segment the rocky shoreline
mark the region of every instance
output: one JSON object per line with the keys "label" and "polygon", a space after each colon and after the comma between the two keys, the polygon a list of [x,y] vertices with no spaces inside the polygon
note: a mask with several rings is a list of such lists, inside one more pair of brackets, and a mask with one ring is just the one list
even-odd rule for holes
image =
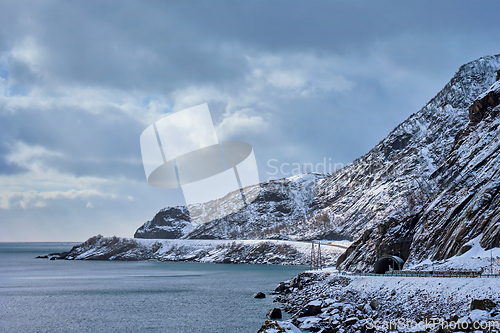
{"label": "rocky shoreline", "polygon": [[[284,310],[293,316],[289,322],[304,331],[328,333],[367,332],[453,332],[464,331],[498,332],[500,327],[500,292],[498,288],[500,280],[493,278],[427,278],[341,275],[335,270],[331,269],[326,271],[306,271],[287,281],[281,282],[274,291],[280,295],[274,300],[281,303]],[[280,332],[267,323],[268,329],[263,326],[262,332]]]}
{"label": "rocky shoreline", "polygon": [[[148,260],[223,263],[256,264],[299,265],[309,265],[310,243],[278,240],[181,240],[137,239],[114,237],[105,237],[99,235],[91,238],[85,242],[73,247],[69,252],[57,253],[37,257],[42,258],[73,260],[108,260],[131,261]],[[324,265],[333,265],[348,245],[337,241],[338,245],[322,246],[323,260]]]}

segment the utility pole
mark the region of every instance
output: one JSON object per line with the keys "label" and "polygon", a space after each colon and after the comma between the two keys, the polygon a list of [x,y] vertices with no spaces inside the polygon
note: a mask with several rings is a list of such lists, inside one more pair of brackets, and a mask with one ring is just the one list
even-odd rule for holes
{"label": "utility pole", "polygon": [[315,266],[315,250],[314,243],[312,240],[311,245],[312,245],[311,252],[311,259],[310,270],[313,270]]}
{"label": "utility pole", "polygon": [[492,252],[493,246],[490,250],[490,274],[493,275],[493,259]]}
{"label": "utility pole", "polygon": [[322,243],[318,243],[318,266],[319,266],[318,268],[322,270],[322,260],[321,251],[320,244]]}

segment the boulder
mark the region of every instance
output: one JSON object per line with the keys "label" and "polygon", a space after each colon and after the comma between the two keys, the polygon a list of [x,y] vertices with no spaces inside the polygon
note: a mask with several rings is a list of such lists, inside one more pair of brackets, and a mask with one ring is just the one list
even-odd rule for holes
{"label": "boulder", "polygon": [[290,287],[293,288],[297,288],[301,289],[302,285],[300,280],[300,276],[297,276],[293,278],[292,279],[290,282]]}
{"label": "boulder", "polygon": [[371,313],[371,312],[373,309],[370,304],[366,304],[364,305],[362,310],[364,314],[367,314]]}
{"label": "boulder", "polygon": [[473,299],[471,303],[470,309],[473,310],[479,309],[480,310],[490,310],[496,307],[496,303],[492,301],[489,299],[484,299],[480,300],[476,299]]}
{"label": "boulder", "polygon": [[281,293],[287,292],[285,291],[289,289],[289,285],[288,287],[284,282],[280,282],[280,284],[276,287],[275,291]]}
{"label": "boulder", "polygon": [[272,308],[267,312],[266,317],[270,319],[280,319],[282,318],[282,314],[281,309],[277,308]]}
{"label": "boulder", "polygon": [[375,299],[373,299],[369,302],[371,303],[369,304],[372,309],[375,310],[379,307],[380,303]]}
{"label": "boulder", "polygon": [[300,311],[299,316],[300,317],[305,317],[314,316],[321,313],[322,311],[321,306],[321,302],[319,301],[311,301]]}
{"label": "boulder", "polygon": [[358,318],[356,317],[351,317],[344,320],[344,325],[346,326],[350,326],[358,322]]}
{"label": "boulder", "polygon": [[262,292],[258,292],[254,294],[253,297],[254,298],[264,298],[267,296]]}

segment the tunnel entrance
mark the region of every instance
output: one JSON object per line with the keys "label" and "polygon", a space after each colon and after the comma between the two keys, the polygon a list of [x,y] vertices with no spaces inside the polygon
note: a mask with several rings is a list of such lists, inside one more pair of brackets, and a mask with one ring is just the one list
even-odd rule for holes
{"label": "tunnel entrance", "polygon": [[377,274],[383,274],[388,271],[396,270],[400,270],[402,269],[404,264],[404,260],[401,258],[397,256],[391,255],[385,255],[377,260],[374,267],[374,273]]}

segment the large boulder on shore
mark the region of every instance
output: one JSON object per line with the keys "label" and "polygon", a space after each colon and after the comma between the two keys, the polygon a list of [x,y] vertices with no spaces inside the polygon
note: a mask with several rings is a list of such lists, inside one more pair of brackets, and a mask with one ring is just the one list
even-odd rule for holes
{"label": "large boulder on shore", "polygon": [[280,319],[282,318],[282,314],[281,309],[277,308],[272,308],[267,312],[266,317],[270,319]]}
{"label": "large boulder on shore", "polygon": [[299,313],[299,317],[305,317],[314,316],[319,314],[322,312],[321,305],[321,301],[317,300],[316,301],[312,301],[307,304]]}

